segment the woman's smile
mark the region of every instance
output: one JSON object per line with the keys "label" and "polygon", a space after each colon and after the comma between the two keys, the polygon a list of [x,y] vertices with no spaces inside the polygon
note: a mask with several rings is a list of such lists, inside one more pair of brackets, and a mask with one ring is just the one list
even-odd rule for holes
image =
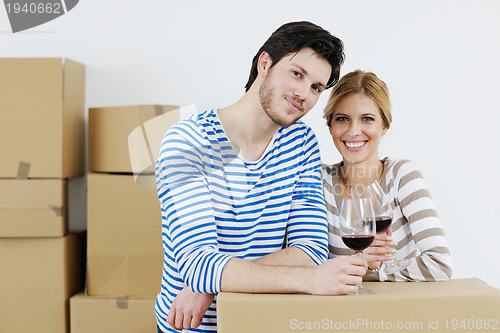
{"label": "woman's smile", "polygon": [[375,165],[378,160],[378,149],[381,138],[388,130],[384,127],[379,108],[371,98],[365,94],[353,93],[345,97],[337,106],[333,114],[330,126],[330,132],[335,145],[345,161],[351,163],[356,163],[373,162]]}
{"label": "woman's smile", "polygon": [[353,149],[359,149],[364,146],[369,141],[365,141],[353,142],[343,141],[347,148],[352,150]]}

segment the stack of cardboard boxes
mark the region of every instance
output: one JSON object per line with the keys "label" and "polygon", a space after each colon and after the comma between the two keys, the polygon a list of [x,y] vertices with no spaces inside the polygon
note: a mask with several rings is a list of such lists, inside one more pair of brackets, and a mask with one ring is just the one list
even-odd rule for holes
{"label": "stack of cardboard boxes", "polygon": [[[88,215],[87,282],[86,291],[78,294],[71,298],[71,333],[132,332],[154,332],[156,328],[154,304],[161,285],[163,261],[163,254],[161,234],[161,214],[159,201],[154,185],[154,164],[162,136],[170,126],[179,120],[179,107],[150,105],[146,106],[95,108],[89,109],[89,151],[88,198]],[[161,120],[161,126],[155,126],[161,135],[149,135],[146,124],[154,120]],[[130,156],[145,156],[145,162],[140,159],[136,165],[145,165],[139,169],[133,167]],[[153,186],[143,186],[139,181],[143,176],[152,179]]]}
{"label": "stack of cardboard boxes", "polygon": [[85,66],[68,59],[55,58],[33,59],[13,59],[1,58],[0,63],[0,332],[35,332],[65,333],[69,331],[69,298],[83,288],[83,280],[81,255],[86,242],[82,234],[68,234],[67,187],[68,177],[84,176],[84,94]]}

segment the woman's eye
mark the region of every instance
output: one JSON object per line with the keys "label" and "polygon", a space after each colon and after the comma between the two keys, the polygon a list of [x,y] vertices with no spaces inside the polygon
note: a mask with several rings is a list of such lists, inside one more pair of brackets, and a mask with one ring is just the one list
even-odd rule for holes
{"label": "woman's eye", "polygon": [[293,70],[292,72],[295,77],[301,77],[302,74],[300,72]]}
{"label": "woman's eye", "polygon": [[340,122],[344,122],[348,120],[347,117],[340,116],[342,117],[337,117],[336,116],[335,121]]}
{"label": "woman's eye", "polygon": [[374,118],[366,116],[363,118],[363,121],[367,122],[371,122],[374,121]]}

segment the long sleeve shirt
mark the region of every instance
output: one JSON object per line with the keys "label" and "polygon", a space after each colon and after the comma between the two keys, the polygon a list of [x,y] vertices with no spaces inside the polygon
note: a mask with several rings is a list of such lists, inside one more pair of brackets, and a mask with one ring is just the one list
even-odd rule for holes
{"label": "long sleeve shirt", "polygon": [[[396,248],[398,252],[396,256],[398,259],[407,258],[411,260],[410,266],[403,270],[394,274],[385,274],[382,269],[377,273],[368,276],[368,280],[373,279],[381,281],[437,281],[448,280],[452,273],[452,262],[450,253],[442,226],[436,211],[425,180],[415,164],[408,160],[400,159],[391,161],[386,159],[384,163],[381,186],[385,194],[384,202],[390,202],[393,212],[392,237],[397,243]],[[327,204],[329,228],[329,258],[339,255],[355,253],[345,246],[339,234],[339,215],[341,200],[339,177],[341,170],[341,162],[333,165],[322,165],[322,174],[325,198]]]}
{"label": "long sleeve shirt", "polygon": [[[258,161],[247,161],[238,155],[237,147],[233,146],[226,135],[215,110],[211,110],[191,117],[176,124],[168,130],[162,142],[156,168],[157,189],[161,206],[164,265],[161,288],[155,307],[158,325],[162,331],[173,331],[166,322],[173,299],[185,285],[197,293],[217,293],[221,291],[221,278],[226,263],[233,257],[253,260],[282,249],[283,245],[300,248],[318,264],[326,262],[328,253],[328,244],[326,210],[321,184],[321,164],[318,145],[315,136],[310,128],[300,121],[288,127],[279,129]],[[214,302],[203,318],[203,323],[196,331],[216,332],[216,310]]]}

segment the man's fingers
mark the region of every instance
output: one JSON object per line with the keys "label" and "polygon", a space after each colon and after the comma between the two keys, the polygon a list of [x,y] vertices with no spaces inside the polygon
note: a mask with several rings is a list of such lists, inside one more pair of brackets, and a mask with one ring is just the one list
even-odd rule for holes
{"label": "man's fingers", "polygon": [[182,330],[183,326],[184,319],[184,315],[182,313],[178,312],[177,311],[175,318],[174,328],[177,330]]}
{"label": "man's fingers", "polygon": [[193,317],[189,316],[184,315],[183,324],[183,328],[186,329],[190,329],[191,327],[192,318]]}
{"label": "man's fingers", "polygon": [[193,316],[191,324],[191,328],[196,328],[201,325],[203,318],[203,316],[197,316],[199,317]]}
{"label": "man's fingers", "polygon": [[341,295],[342,294],[355,293],[357,290],[357,284],[355,285],[346,285],[342,291]]}
{"label": "man's fingers", "polygon": [[[365,265],[361,264],[357,265],[350,265],[347,270],[346,273],[347,271],[348,276],[357,277],[363,276],[365,274],[366,270],[366,269]],[[350,281],[349,280],[348,284],[352,284],[354,282]]]}
{"label": "man's fingers", "polygon": [[361,275],[351,276],[349,278],[349,283],[348,281],[347,285],[356,286],[362,283],[362,276],[364,275],[364,271]]}
{"label": "man's fingers", "polygon": [[367,264],[367,262],[365,258],[359,257],[355,256],[357,257],[352,256],[354,257],[348,256],[350,257],[346,257],[352,259],[348,262],[352,265],[355,266],[361,266],[366,268]]}
{"label": "man's fingers", "polygon": [[175,307],[173,306],[171,306],[171,308],[168,314],[167,321],[167,322],[170,326],[175,328],[175,319],[176,317],[175,312],[176,314]]}
{"label": "man's fingers", "polygon": [[367,263],[366,259],[365,258],[353,257],[347,257],[345,258],[349,258],[347,263],[346,264],[344,272],[348,275],[351,276],[362,276],[366,273]]}

